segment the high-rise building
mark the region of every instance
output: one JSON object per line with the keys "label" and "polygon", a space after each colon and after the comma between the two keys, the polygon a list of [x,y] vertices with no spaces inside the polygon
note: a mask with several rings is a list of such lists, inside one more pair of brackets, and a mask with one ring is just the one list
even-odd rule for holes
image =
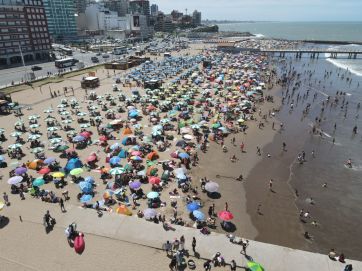
{"label": "high-rise building", "polygon": [[159,8],[158,10],[158,5],[156,4],[152,4],[151,7],[151,14],[152,16],[156,16],[158,12]]}
{"label": "high-rise building", "polygon": [[201,24],[201,12],[199,12],[196,10],[195,10],[192,15],[192,21],[193,25],[198,26],[202,25]]}
{"label": "high-rise building", "polygon": [[48,23],[49,31],[50,34],[53,39],[58,41],[74,39],[77,35],[76,18],[77,14],[75,2],[74,0],[43,0]]}
{"label": "high-rise building", "polygon": [[76,12],[77,14],[84,13],[86,8],[89,1],[90,0],[75,0],[76,6]]}
{"label": "high-rise building", "polygon": [[150,14],[150,8],[149,1],[147,0],[131,0],[129,3],[129,13],[132,14],[144,15],[149,16]]}
{"label": "high-rise building", "polygon": [[118,16],[122,17],[126,16],[126,15],[128,11],[128,0],[104,0],[105,7],[109,9],[111,11],[117,12],[118,14]]}
{"label": "high-rise building", "polygon": [[51,48],[51,43],[48,31],[47,21],[42,0],[29,0],[25,1],[7,0],[2,0],[0,3],[0,66],[4,67],[7,65],[22,63],[22,56],[25,62],[36,60],[47,59],[49,58],[49,52]]}

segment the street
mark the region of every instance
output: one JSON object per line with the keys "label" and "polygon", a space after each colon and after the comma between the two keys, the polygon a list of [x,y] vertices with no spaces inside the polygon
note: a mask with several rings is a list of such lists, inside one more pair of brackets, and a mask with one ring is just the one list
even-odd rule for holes
{"label": "street", "polygon": [[[30,64],[25,67],[21,66],[7,69],[0,70],[0,88],[2,87],[11,85],[12,82],[16,83],[25,80],[26,74],[32,72],[31,67],[36,66],[42,67],[42,70],[35,71],[34,73],[37,78],[40,77],[47,76],[47,72],[54,74],[58,72],[58,70],[55,66],[54,61],[50,62],[35,64]],[[77,60],[84,63],[85,67],[93,65],[98,63],[92,63],[91,57],[96,56],[96,53],[92,52],[81,53],[79,50],[73,50],[73,56],[68,56]],[[104,58],[101,56],[97,56],[99,60],[99,64],[107,61],[118,59],[120,56],[116,56],[112,54],[108,54],[110,58]],[[77,66],[73,66],[72,69],[75,70]]]}

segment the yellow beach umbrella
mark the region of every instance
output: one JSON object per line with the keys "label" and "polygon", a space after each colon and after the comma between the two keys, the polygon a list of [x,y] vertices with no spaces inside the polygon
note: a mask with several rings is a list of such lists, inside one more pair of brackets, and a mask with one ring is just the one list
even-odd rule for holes
{"label": "yellow beach umbrella", "polygon": [[60,178],[65,176],[65,174],[61,172],[56,172],[51,175],[55,178]]}

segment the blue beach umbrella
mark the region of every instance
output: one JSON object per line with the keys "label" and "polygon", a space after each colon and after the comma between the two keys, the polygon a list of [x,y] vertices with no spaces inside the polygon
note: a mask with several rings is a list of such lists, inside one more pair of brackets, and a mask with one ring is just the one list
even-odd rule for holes
{"label": "blue beach umbrella", "polygon": [[85,177],[84,181],[89,183],[94,184],[95,182],[94,178],[90,176],[86,176],[88,177]]}
{"label": "blue beach umbrella", "polygon": [[179,153],[178,156],[179,158],[184,159],[189,159],[189,155],[187,153],[181,152],[183,153]]}
{"label": "blue beach umbrella", "polygon": [[118,165],[120,163],[121,159],[121,158],[117,156],[114,156],[110,159],[109,163],[113,165]]}
{"label": "blue beach umbrella", "polygon": [[86,203],[92,200],[92,196],[88,194],[83,195],[80,199],[81,204],[82,203]]}
{"label": "blue beach umbrella", "polygon": [[186,206],[188,211],[191,212],[192,212],[199,209],[200,207],[200,206],[197,202],[193,201],[194,202],[191,202]]}
{"label": "blue beach umbrella", "polygon": [[85,140],[85,137],[84,137],[80,135],[73,137],[73,142],[81,142]]}
{"label": "blue beach umbrella", "polygon": [[85,193],[91,193],[93,189],[93,187],[91,183],[84,181],[83,181],[79,183],[79,186],[82,192]]}
{"label": "blue beach umbrella", "polygon": [[202,212],[198,210],[194,210],[192,213],[195,218],[199,221],[203,221],[205,220],[205,216]]}

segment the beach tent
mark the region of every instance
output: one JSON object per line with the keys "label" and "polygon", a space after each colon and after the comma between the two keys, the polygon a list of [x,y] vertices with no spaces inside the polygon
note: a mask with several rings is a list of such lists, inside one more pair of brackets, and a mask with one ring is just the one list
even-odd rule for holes
{"label": "beach tent", "polygon": [[125,150],[123,149],[118,153],[118,157],[121,158],[127,158],[128,154],[129,153]]}

